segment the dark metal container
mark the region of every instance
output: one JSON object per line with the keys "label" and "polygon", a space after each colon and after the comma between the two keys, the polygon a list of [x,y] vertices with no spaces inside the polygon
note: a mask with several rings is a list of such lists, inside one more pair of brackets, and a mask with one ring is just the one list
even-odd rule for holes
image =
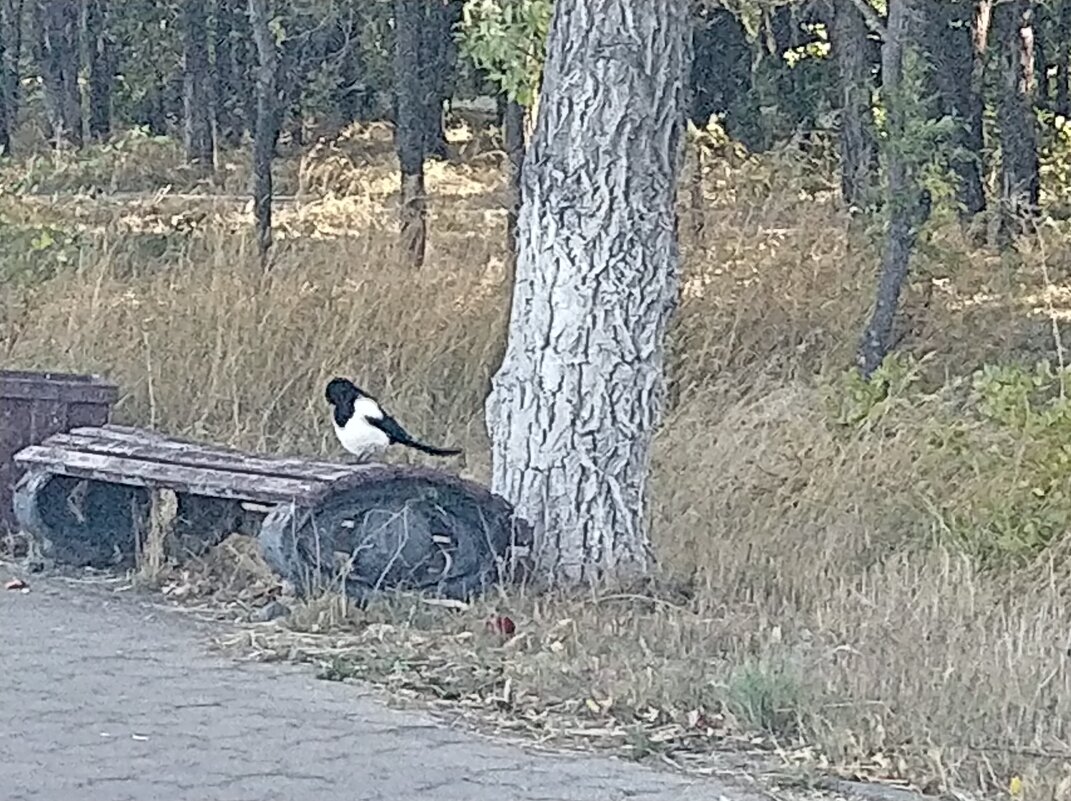
{"label": "dark metal container", "polygon": [[12,506],[13,489],[23,473],[13,462],[13,455],[25,447],[37,444],[51,435],[82,426],[101,426],[109,422],[112,408],[118,397],[118,388],[95,376],[59,373],[0,370],[0,534],[17,529]]}

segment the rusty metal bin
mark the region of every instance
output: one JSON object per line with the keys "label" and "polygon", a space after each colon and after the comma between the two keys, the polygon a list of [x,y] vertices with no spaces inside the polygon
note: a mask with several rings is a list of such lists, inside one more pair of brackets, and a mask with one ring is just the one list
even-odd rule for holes
{"label": "rusty metal bin", "polygon": [[13,455],[27,446],[37,444],[49,436],[80,426],[100,426],[109,422],[111,410],[118,397],[118,388],[95,376],[59,373],[12,371],[0,370],[0,534],[15,530],[17,526],[12,507],[13,488],[24,472],[13,463]]}

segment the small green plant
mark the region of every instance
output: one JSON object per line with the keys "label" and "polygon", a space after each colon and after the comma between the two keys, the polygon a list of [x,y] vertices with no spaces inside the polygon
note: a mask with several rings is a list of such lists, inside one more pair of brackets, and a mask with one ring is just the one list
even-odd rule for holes
{"label": "small green plant", "polygon": [[798,675],[785,663],[768,661],[759,659],[743,664],[731,672],[724,689],[724,704],[727,710],[751,728],[776,736],[791,737],[800,731],[801,716],[806,700],[804,687]]}
{"label": "small green plant", "polygon": [[879,418],[896,402],[904,400],[917,390],[920,374],[921,361],[909,354],[889,354],[869,379],[865,379],[855,367],[846,369],[840,376],[836,384],[833,397],[834,415],[837,424],[849,427],[856,427]]}

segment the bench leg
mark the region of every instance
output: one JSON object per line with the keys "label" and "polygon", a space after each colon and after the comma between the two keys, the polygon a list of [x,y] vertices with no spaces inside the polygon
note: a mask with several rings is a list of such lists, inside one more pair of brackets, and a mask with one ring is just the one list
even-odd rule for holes
{"label": "bench leg", "polygon": [[14,508],[20,527],[35,538],[44,556],[63,564],[94,567],[131,566],[134,561],[138,529],[148,507],[149,497],[145,489],[51,474],[46,471],[30,470],[15,487]]}

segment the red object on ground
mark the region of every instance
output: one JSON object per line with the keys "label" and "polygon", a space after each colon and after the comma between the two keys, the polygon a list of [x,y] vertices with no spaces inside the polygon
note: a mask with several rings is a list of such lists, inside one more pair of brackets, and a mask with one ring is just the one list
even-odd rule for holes
{"label": "red object on ground", "polygon": [[516,628],[514,622],[507,616],[501,615],[495,617],[488,621],[487,626],[490,630],[506,636],[510,636],[514,634]]}
{"label": "red object on ground", "polygon": [[27,583],[21,579],[17,578],[13,578],[5,584],[5,589],[10,590],[19,590],[28,589]]}

